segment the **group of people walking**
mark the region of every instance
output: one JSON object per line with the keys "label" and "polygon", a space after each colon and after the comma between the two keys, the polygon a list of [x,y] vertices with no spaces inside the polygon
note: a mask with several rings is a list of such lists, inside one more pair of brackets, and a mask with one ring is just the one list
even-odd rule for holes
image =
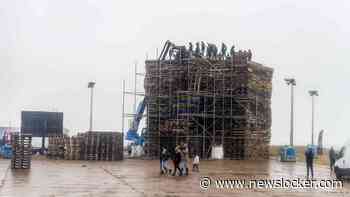
{"label": "group of people walking", "polygon": [[[189,158],[188,152],[188,148],[186,144],[176,145],[174,152],[168,151],[165,147],[161,148],[160,161],[160,168],[161,174],[165,174],[174,176],[178,174],[179,176],[183,176],[183,175],[187,176],[189,172],[188,164]],[[315,150],[310,146],[308,146],[305,151],[305,156],[307,172],[307,178],[314,178],[314,169],[313,165],[315,154]],[[331,173],[334,169],[334,165],[337,157],[333,147],[329,150],[329,154]],[[199,155],[194,153],[193,158],[192,167],[192,171],[199,172]],[[173,162],[173,169],[171,169],[169,162],[171,159]]]}
{"label": "group of people walking", "polygon": [[[177,175],[181,176],[185,175],[186,177],[189,173],[188,161],[189,162],[188,148],[186,144],[180,144],[182,145],[177,145],[174,150],[174,152],[168,151],[165,147],[161,148],[160,161],[160,168],[161,174],[165,174],[174,176]],[[196,171],[199,172],[199,156],[200,155],[197,154],[193,155],[192,170],[192,171]],[[169,162],[171,159],[173,163],[173,169],[171,169]]]}

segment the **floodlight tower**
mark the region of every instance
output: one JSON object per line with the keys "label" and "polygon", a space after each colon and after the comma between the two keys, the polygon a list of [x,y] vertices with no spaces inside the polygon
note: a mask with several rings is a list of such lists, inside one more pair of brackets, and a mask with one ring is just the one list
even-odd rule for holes
{"label": "floodlight tower", "polygon": [[312,133],[311,138],[312,136],[311,142],[313,146],[314,144],[314,98],[315,96],[319,96],[318,91],[316,90],[310,90],[309,93],[312,98]]}
{"label": "floodlight tower", "polygon": [[93,90],[96,83],[94,82],[89,82],[88,85],[88,89],[89,87],[91,91],[90,92],[90,118],[89,131],[92,131],[93,127]]}
{"label": "floodlight tower", "polygon": [[293,78],[286,78],[285,80],[287,84],[287,85],[291,87],[291,103],[290,120],[290,146],[293,146],[294,144],[294,139],[293,141],[294,135],[294,86],[296,86],[296,80]]}

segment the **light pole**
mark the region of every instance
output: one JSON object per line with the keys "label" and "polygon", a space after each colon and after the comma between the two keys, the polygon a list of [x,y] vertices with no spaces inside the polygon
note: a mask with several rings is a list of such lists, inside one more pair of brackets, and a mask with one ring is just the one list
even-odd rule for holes
{"label": "light pole", "polygon": [[313,146],[314,144],[314,96],[319,96],[318,91],[316,90],[310,90],[309,93],[312,98],[312,134],[311,138],[312,136],[311,142]]}
{"label": "light pole", "polygon": [[88,89],[89,87],[91,91],[90,94],[90,118],[89,131],[92,131],[93,127],[93,89],[95,85],[95,82],[89,82],[88,85]]}
{"label": "light pole", "polygon": [[294,144],[293,140],[294,136],[294,86],[296,86],[296,80],[293,78],[286,78],[285,80],[287,84],[291,86],[291,109],[290,114],[291,112],[290,117],[290,146],[293,146]]}

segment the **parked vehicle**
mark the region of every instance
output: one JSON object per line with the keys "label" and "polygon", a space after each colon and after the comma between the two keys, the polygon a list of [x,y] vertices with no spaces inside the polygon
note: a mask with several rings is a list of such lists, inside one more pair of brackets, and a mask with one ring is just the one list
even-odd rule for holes
{"label": "parked vehicle", "polygon": [[337,179],[350,179],[350,152],[347,150],[350,150],[347,146],[344,146],[337,155],[338,158],[335,163],[334,167],[334,171],[336,175]]}

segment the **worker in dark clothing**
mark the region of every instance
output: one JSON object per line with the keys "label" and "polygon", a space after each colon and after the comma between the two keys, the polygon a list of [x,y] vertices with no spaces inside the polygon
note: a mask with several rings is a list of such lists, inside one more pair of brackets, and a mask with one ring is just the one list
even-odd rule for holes
{"label": "worker in dark clothing", "polygon": [[166,148],[162,148],[161,150],[160,157],[160,166],[161,174],[166,174],[167,170],[165,166],[165,162],[167,155],[166,157],[167,152]]}
{"label": "worker in dark clothing", "polygon": [[173,161],[174,165],[174,171],[172,175],[175,176],[178,169],[179,172],[179,175],[182,176],[182,171],[180,167],[181,157],[180,149],[178,147],[175,149],[175,153]]}
{"label": "worker in dark clothing", "polygon": [[161,146],[160,151],[160,158],[159,156],[160,162],[160,173],[163,174],[163,149]]}
{"label": "worker in dark clothing", "polygon": [[306,164],[307,172],[307,178],[309,178],[310,170],[311,172],[311,176],[312,180],[314,176],[313,168],[314,152],[312,148],[313,147],[307,147],[305,151]]}
{"label": "worker in dark clothing", "polygon": [[336,159],[336,155],[334,150],[332,146],[329,152],[330,167],[331,174],[334,170],[334,166]]}
{"label": "worker in dark clothing", "polygon": [[132,150],[132,144],[130,144],[127,146],[128,156],[131,156]]}

